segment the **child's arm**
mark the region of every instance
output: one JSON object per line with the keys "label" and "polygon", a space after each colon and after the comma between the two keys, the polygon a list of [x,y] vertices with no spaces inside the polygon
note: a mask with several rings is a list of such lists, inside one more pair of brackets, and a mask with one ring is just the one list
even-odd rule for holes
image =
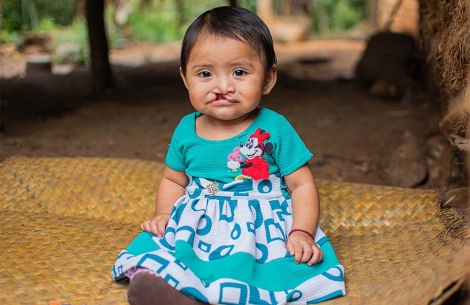
{"label": "child's arm", "polygon": [[169,219],[172,208],[177,199],[183,195],[188,182],[186,174],[183,172],[176,171],[166,166],[158,189],[155,211],[155,216],[141,224],[141,229],[144,231],[150,232],[159,237],[163,237]]}
{"label": "child's arm", "polygon": [[[317,228],[320,210],[319,203],[319,198],[313,175],[308,165],[309,164],[305,164],[293,173],[284,176],[291,195],[292,208],[293,212],[293,219],[292,230],[299,229],[309,232],[314,236]],[[300,231],[296,231],[289,235],[286,245],[286,250],[295,257],[295,263],[306,262],[310,265],[320,262],[323,256],[322,252],[313,239],[307,234]]]}

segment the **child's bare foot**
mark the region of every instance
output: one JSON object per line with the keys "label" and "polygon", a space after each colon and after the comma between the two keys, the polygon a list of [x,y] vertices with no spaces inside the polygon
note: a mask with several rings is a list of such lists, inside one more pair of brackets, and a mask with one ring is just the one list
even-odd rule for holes
{"label": "child's bare foot", "polygon": [[170,286],[168,283],[158,276],[145,272],[141,272],[136,274],[131,278],[127,294],[128,302],[132,305],[156,305],[160,304],[171,305],[202,305],[206,303],[193,299]]}

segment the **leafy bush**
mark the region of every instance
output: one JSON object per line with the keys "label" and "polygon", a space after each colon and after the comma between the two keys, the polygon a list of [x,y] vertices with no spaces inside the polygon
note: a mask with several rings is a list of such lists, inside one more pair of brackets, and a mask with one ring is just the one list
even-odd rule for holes
{"label": "leafy bush", "polygon": [[[50,30],[49,34],[50,34],[52,38],[52,42],[54,49],[60,44],[69,43],[75,44],[79,46],[79,51],[75,54],[73,54],[73,58],[71,60],[76,63],[84,63],[88,62],[89,54],[88,41],[88,37],[86,21],[84,17],[77,17],[72,24],[66,27],[56,27]],[[56,53],[54,56],[54,61],[59,63],[63,63],[65,59],[58,57]]]}
{"label": "leafy bush", "polygon": [[62,0],[58,1],[42,0],[9,0],[3,2],[1,21],[3,29],[11,32],[16,31],[25,31],[36,30],[37,27],[43,19],[51,19],[55,24],[62,25],[70,25],[73,21],[76,14],[77,0]]}
{"label": "leafy bush", "polygon": [[315,34],[331,34],[340,32],[351,28],[366,18],[366,12],[367,0],[315,0],[312,12],[312,21],[313,26],[312,29]]}
{"label": "leafy bush", "polygon": [[145,10],[140,9],[139,5],[139,1],[133,1],[133,9],[130,17],[128,26],[130,29],[130,39],[136,41],[155,41],[159,42],[179,40],[182,39],[186,29],[195,18],[206,10],[216,6],[227,5],[228,1],[224,0],[204,0],[194,1],[190,3],[186,1],[159,1],[153,0]]}
{"label": "leafy bush", "polygon": [[[175,0],[130,0],[132,8],[127,25],[118,25],[115,20],[115,7],[110,1],[106,1],[106,22],[108,37],[111,47],[122,38],[133,41],[143,41],[160,42],[181,40],[189,24],[199,15],[206,10],[217,6],[228,5],[229,0],[197,0],[193,1]],[[22,33],[30,31],[48,32],[52,36],[53,47],[66,42],[71,42],[79,45],[81,50],[77,60],[83,62],[88,56],[88,42],[86,22],[83,16],[77,16],[76,11],[78,0],[5,0],[2,4],[0,43],[9,42],[19,43]],[[366,17],[366,10],[367,0],[312,0],[308,3],[312,6],[312,33],[325,35],[334,34],[353,27]],[[257,8],[257,0],[238,0],[238,5],[255,12]],[[274,9],[280,13],[285,2],[280,0],[274,0]]]}
{"label": "leafy bush", "polygon": [[40,20],[35,29],[36,31],[41,32],[49,32],[57,28],[57,25],[53,19],[49,17],[45,17]]}
{"label": "leafy bush", "polygon": [[136,9],[135,8],[129,17],[130,39],[137,41],[167,41],[176,39],[179,35],[179,30],[176,23],[176,10],[173,3],[165,1],[153,6],[151,9],[144,11]]}
{"label": "leafy bush", "polygon": [[23,26],[24,22],[23,17],[23,11],[21,7],[21,0],[12,0],[8,1],[2,1],[2,11],[0,20],[2,31],[0,32],[17,32],[23,30]]}

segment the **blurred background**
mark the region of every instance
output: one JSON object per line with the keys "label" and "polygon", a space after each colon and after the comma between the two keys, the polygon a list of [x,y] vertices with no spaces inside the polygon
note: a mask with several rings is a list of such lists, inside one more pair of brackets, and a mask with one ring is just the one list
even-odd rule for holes
{"label": "blurred background", "polygon": [[[230,1],[222,0],[175,1],[165,0],[106,0],[105,17],[109,42],[112,47],[122,47],[124,42],[165,42],[181,40],[187,27],[200,14],[206,10],[216,6],[229,5]],[[63,43],[76,43],[80,48],[81,54],[77,55],[77,61],[86,61],[88,53],[85,8],[85,0],[68,0],[58,1],[36,0],[4,0],[2,7],[2,29],[0,40],[3,43],[21,44],[25,35],[31,35],[48,34],[53,49]],[[309,34],[313,36],[320,35],[337,35],[345,31],[364,24],[376,13],[368,14],[374,5],[365,0],[340,0],[292,1],[272,1],[272,11],[278,15],[291,16],[302,16],[310,18]],[[237,0],[237,5],[257,12],[258,0]],[[63,59],[57,58],[58,62]]]}
{"label": "blurred background", "polygon": [[4,0],[0,2],[1,23],[0,42],[1,160],[16,155],[47,157],[97,157],[136,158],[163,162],[172,132],[181,117],[192,110],[178,72],[181,40],[189,24],[201,13],[216,6],[228,5],[244,7],[256,13],[266,22],[272,33],[278,58],[279,79],[274,91],[261,102],[289,118],[315,156],[310,165],[318,178],[352,182],[435,189],[457,205],[468,205],[468,124],[470,113],[468,70],[470,59],[469,20],[470,4],[464,1],[448,2],[433,0],[193,0]]}
{"label": "blurred background", "polygon": [[[178,72],[181,41],[188,25],[205,10],[222,5],[242,6],[258,14],[271,29],[278,58],[278,82],[272,93],[264,98],[261,105],[286,115],[315,156],[309,163],[316,178],[347,182],[431,189],[441,193],[442,204],[459,208],[470,216],[469,192],[468,188],[470,139],[470,1],[410,0],[206,0],[0,0],[0,161],[16,155],[35,157],[71,157],[132,158],[163,162],[172,133],[182,116],[193,111]],[[468,304],[468,289],[464,290],[445,304]]]}

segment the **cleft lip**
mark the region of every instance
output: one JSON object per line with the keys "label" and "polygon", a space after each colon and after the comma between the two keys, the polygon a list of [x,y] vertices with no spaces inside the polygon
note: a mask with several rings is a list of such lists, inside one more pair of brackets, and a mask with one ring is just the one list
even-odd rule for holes
{"label": "cleft lip", "polygon": [[216,93],[212,101],[212,102],[221,101],[225,101],[230,103],[234,103],[235,102],[234,100],[229,98],[225,95],[224,94]]}

